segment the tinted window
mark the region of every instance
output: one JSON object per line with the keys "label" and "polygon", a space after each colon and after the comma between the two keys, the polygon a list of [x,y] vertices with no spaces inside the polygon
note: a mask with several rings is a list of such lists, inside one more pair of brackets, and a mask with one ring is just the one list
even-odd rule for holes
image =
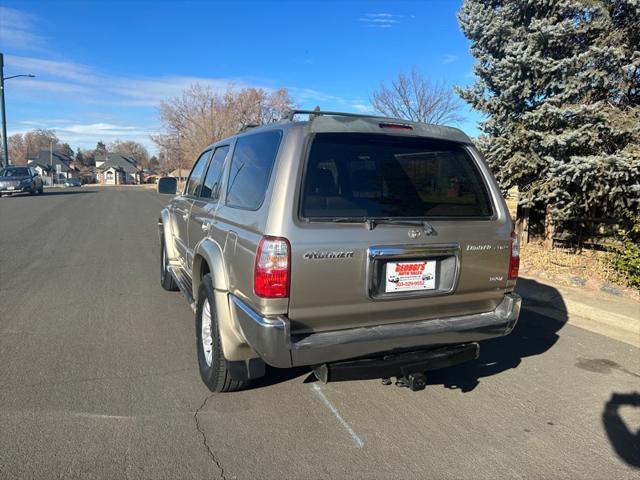
{"label": "tinted window", "polygon": [[317,134],[313,142],[308,162],[301,213],[306,217],[488,217],[493,214],[485,182],[474,161],[462,146],[453,142],[439,141],[421,138],[347,133],[343,134]]}
{"label": "tinted window", "polygon": [[200,194],[201,197],[210,198],[215,200],[219,198],[219,187],[221,180],[221,176],[224,165],[224,161],[229,150],[229,146],[224,146],[216,148],[208,168],[205,179]]}
{"label": "tinted window", "polygon": [[263,201],[281,137],[281,131],[268,131],[241,137],[237,140],[229,173],[229,184],[227,194],[227,202],[229,206],[253,210],[259,209]]}
{"label": "tinted window", "polygon": [[191,173],[187,182],[185,193],[187,195],[198,195],[202,181],[202,179],[206,165],[208,157],[211,151],[209,150],[200,155],[193,167]]}
{"label": "tinted window", "polygon": [[2,169],[0,172],[0,176],[8,177],[23,176],[28,176],[29,172],[28,168],[24,167],[9,167]]}

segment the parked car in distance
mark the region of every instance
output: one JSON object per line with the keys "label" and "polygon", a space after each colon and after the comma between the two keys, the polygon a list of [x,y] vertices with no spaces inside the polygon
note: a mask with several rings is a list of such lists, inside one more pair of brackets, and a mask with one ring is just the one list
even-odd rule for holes
{"label": "parked car in distance", "polygon": [[[282,122],[247,130],[208,146],[195,161],[183,191],[162,210],[158,221],[160,241],[160,283],[165,290],[181,290],[195,313],[196,347],[201,379],[214,392],[237,390],[265,373],[265,364],[280,368],[310,366],[320,381],[397,377],[397,383],[418,391],[426,386],[425,372],[474,359],[479,355],[478,341],[509,334],[518,320],[521,299],[514,291],[520,257],[511,217],[493,175],[468,136],[457,129],[388,118],[329,112],[294,111]],[[176,178],[162,178],[157,185],[160,193],[177,194]],[[309,115],[309,121],[295,121],[300,114]]]}
{"label": "parked car in distance", "polygon": [[73,178],[68,178],[64,180],[63,186],[66,187],[81,187],[82,185],[80,179],[72,177]]}
{"label": "parked car in distance", "polygon": [[38,173],[34,168],[26,166],[9,166],[0,169],[0,196],[5,195],[11,195],[17,193],[28,193],[32,195],[38,193],[43,194],[43,183],[42,179]]}

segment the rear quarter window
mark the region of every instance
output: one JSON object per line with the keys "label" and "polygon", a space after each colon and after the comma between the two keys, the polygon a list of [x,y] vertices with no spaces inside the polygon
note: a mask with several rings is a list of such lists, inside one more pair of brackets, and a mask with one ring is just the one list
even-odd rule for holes
{"label": "rear quarter window", "polygon": [[230,166],[226,204],[231,207],[252,210],[258,210],[263,202],[282,135],[281,131],[274,130],[243,136],[237,140]]}
{"label": "rear quarter window", "polygon": [[494,213],[485,181],[474,160],[462,144],[416,137],[340,133],[336,134],[318,134],[313,141],[308,158],[302,201],[302,216],[306,218],[367,217],[490,218]]}

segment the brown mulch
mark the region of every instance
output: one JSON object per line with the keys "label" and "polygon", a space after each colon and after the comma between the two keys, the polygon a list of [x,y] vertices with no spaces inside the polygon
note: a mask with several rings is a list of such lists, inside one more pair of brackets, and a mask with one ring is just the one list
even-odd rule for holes
{"label": "brown mulch", "polygon": [[532,242],[522,246],[520,255],[521,259],[520,273],[525,276],[529,275],[547,279],[562,284],[572,286],[582,286],[589,289],[598,290],[612,288],[624,295],[640,299],[640,292],[627,286],[624,281],[611,267],[608,263],[609,253],[595,250],[585,250],[578,252],[572,250],[556,248],[550,251],[546,251],[541,244]]}

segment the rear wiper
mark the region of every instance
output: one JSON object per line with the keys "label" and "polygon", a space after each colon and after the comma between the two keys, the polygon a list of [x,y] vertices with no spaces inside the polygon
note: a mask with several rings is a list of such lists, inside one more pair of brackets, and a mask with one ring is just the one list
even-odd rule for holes
{"label": "rear wiper", "polygon": [[339,217],[335,218],[330,218],[329,220],[336,223],[362,223],[367,221],[368,219],[365,217]]}
{"label": "rear wiper", "polygon": [[390,217],[386,218],[366,217],[316,217],[314,218],[307,218],[307,220],[318,221],[323,221],[335,223],[365,223],[369,231],[372,230],[378,225],[385,224],[422,227],[426,235],[432,235],[435,231],[432,225],[425,220],[414,220]]}
{"label": "rear wiper", "polygon": [[[368,230],[373,230],[375,227],[376,219],[365,217],[327,217],[320,220],[335,223],[366,223]],[[312,219],[317,221],[319,219]]]}

